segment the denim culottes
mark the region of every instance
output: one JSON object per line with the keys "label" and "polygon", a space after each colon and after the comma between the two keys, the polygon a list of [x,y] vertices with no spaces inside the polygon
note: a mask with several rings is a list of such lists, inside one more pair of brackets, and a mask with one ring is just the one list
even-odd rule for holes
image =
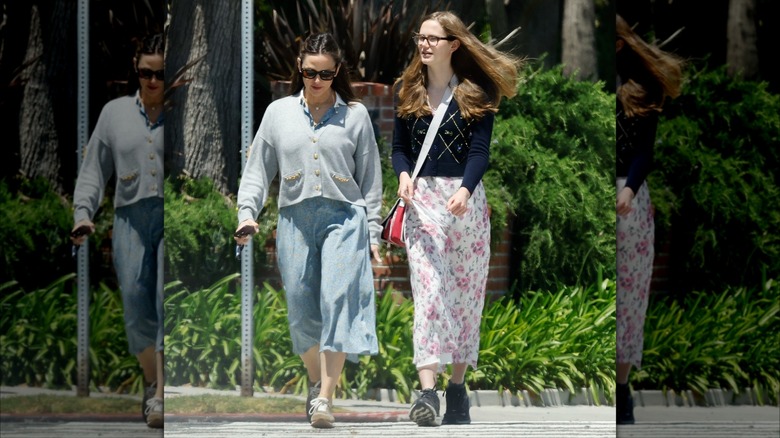
{"label": "denim culottes", "polygon": [[302,354],[319,344],[319,351],[347,352],[347,360],[356,361],[359,354],[376,355],[378,351],[375,323],[375,294],[370,256],[369,232],[365,208],[341,201],[319,197],[307,199],[294,205],[280,208],[277,232],[277,248],[278,264],[285,290],[288,307],[288,319],[294,354]]}
{"label": "denim culottes", "polygon": [[153,197],[143,199],[131,205],[120,207],[115,210],[112,244],[113,250],[113,260],[123,301],[125,327],[129,345],[129,351],[133,354],[138,354],[150,346],[155,345],[155,351],[163,351],[164,322],[163,307],[163,245],[164,203],[162,198]]}

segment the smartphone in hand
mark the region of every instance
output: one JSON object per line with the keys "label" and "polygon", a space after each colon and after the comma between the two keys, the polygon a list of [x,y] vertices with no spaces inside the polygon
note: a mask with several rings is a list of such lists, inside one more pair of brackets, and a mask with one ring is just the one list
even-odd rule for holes
{"label": "smartphone in hand", "polygon": [[234,233],[234,237],[239,238],[254,234],[255,232],[254,227],[251,225],[245,225]]}
{"label": "smartphone in hand", "polygon": [[70,233],[72,234],[70,234],[72,238],[77,238],[82,236],[87,235],[90,233],[90,227],[87,225],[82,225],[77,228]]}

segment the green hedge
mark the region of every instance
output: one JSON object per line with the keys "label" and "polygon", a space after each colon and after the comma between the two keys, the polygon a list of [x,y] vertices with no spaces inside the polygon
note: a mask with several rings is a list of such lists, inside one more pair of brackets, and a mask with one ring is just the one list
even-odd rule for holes
{"label": "green hedge", "polygon": [[502,103],[494,129],[490,167],[484,179],[496,224],[500,225],[514,215],[515,248],[517,260],[513,270],[517,276],[519,290],[556,289],[559,284],[593,284],[600,272],[614,272],[615,260],[615,147],[615,96],[603,91],[603,84],[576,81],[566,77],[560,67],[545,70],[530,64],[523,72],[518,95]]}
{"label": "green hedge", "polygon": [[633,388],[685,390],[690,390],[703,395],[709,388],[723,388],[739,393],[749,386],[761,397],[767,397],[775,405],[780,391],[780,373],[777,366],[780,362],[780,286],[772,280],[764,280],[761,288],[729,288],[717,294],[700,292],[690,293],[682,301],[655,295],[651,300],[645,325],[643,368],[632,377]]}
{"label": "green hedge", "polygon": [[[482,317],[479,369],[467,374],[470,389],[503,389],[538,393],[547,388],[603,390],[610,401],[614,390],[615,368],[615,282],[607,279],[588,287],[565,287],[556,292],[538,291],[526,293],[518,303],[506,297],[486,304]],[[768,279],[760,289],[728,289],[719,294],[695,293],[683,302],[655,297],[647,315],[643,367],[631,377],[634,388],[693,390],[701,394],[711,387],[741,391],[749,386],[776,405],[780,382],[776,365],[780,360],[780,285]],[[42,289],[26,292],[12,282],[0,286],[0,384],[57,387],[76,384],[76,306],[75,281],[72,273]],[[177,282],[166,285],[166,384],[231,388],[240,383],[240,295],[237,275],[231,275],[205,289],[190,291]],[[354,388],[360,397],[373,388],[395,388],[403,401],[418,384],[412,358],[413,303],[388,289],[377,298],[377,328],[380,355],[361,358],[359,364],[348,363],[342,378],[342,388]],[[292,354],[283,292],[267,285],[255,290],[253,354],[256,390],[268,386],[288,392],[304,393],[306,373],[300,359]],[[90,364],[92,384],[140,391],[141,375],[136,359],[127,353],[119,292],[102,286],[92,291]],[[441,375],[442,388],[448,376]]]}
{"label": "green hedge", "polygon": [[680,97],[668,103],[659,125],[655,169],[648,177],[652,201],[656,208],[657,241],[668,239],[670,245],[669,278],[673,291],[681,294],[695,290],[720,291],[726,286],[761,286],[755,283],[765,269],[772,278],[780,272],[780,125],[780,96],[769,92],[766,83],[746,81],[728,77],[725,67],[714,71],[691,70]]}

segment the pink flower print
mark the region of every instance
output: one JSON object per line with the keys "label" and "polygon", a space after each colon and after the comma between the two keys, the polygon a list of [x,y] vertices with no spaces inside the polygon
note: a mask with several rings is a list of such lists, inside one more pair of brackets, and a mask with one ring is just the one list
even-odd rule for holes
{"label": "pink flower print", "polygon": [[629,289],[633,286],[634,280],[635,279],[631,276],[624,276],[619,279],[620,287],[622,288]]}
{"label": "pink flower print", "polygon": [[637,252],[641,255],[646,257],[649,253],[648,248],[650,243],[646,240],[642,240],[637,243],[636,248]]}

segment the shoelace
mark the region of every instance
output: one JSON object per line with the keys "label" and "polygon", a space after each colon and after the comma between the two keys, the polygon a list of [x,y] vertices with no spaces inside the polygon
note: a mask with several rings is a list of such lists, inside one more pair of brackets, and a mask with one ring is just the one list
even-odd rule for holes
{"label": "shoelace", "polygon": [[159,407],[161,408],[163,404],[162,401],[156,398],[150,398],[146,403],[145,411],[144,413],[148,416],[151,411],[155,410]]}
{"label": "shoelace", "polygon": [[319,409],[322,405],[329,406],[329,403],[327,399],[321,398],[316,398],[311,401],[311,406],[309,410],[309,414],[311,415]]}

